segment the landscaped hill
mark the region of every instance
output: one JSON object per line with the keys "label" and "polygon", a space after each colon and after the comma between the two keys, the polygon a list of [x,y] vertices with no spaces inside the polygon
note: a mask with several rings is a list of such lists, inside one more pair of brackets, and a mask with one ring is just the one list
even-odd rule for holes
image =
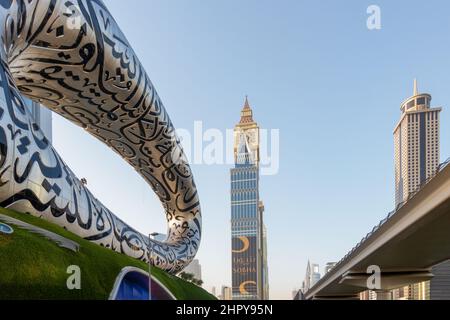
{"label": "landscaped hill", "polygon": [[[81,246],[79,252],[74,252],[60,247],[54,242],[36,234],[14,226],[14,233],[10,235],[0,234],[0,299],[90,299],[103,300],[108,298],[118,274],[125,266],[133,266],[148,271],[148,265],[142,261],[117,253],[85,240],[66,230],[54,224],[28,214],[20,213],[8,209],[0,208],[0,213],[53,232],[76,242]],[[152,274],[164,285],[168,288],[178,300],[197,300],[216,299],[203,289],[156,268],[152,268]],[[66,282],[68,277],[67,268],[72,265],[78,265],[81,270],[81,290],[67,290]]]}

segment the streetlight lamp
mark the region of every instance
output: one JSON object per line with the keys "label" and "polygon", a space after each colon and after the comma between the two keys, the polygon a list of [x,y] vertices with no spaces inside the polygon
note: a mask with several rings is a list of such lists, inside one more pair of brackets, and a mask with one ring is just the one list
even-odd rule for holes
{"label": "streetlight lamp", "polygon": [[151,290],[152,288],[151,269],[152,265],[151,264],[151,257],[153,249],[153,246],[151,242],[152,238],[159,235],[159,233],[155,232],[149,234],[149,272],[149,300],[152,300]]}

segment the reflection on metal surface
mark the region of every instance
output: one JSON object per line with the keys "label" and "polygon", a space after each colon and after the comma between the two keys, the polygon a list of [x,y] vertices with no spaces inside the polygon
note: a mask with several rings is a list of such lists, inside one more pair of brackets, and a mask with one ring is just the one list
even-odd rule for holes
{"label": "reflection on metal surface", "polygon": [[[147,261],[149,245],[153,247],[151,260],[154,265],[169,272],[178,272],[192,260],[197,252],[201,236],[201,218],[199,201],[193,177],[173,125],[154,87],[127,41],[101,0],[68,0],[0,1],[1,33],[2,37],[0,75],[0,205],[42,217],[104,247]],[[168,229],[168,237],[164,243],[151,240],[127,225],[97,200],[61,159],[23,104],[22,94],[36,101],[81,127],[115,151],[143,177],[158,196],[164,208]],[[83,153],[82,146],[74,144],[74,148]]]}
{"label": "reflection on metal surface", "polygon": [[[149,300],[149,290],[148,292],[149,284],[148,273],[136,267],[125,267],[120,272],[115,281],[113,289],[110,294],[109,300]],[[175,296],[157,279],[152,275],[152,300],[176,300]]]}
{"label": "reflection on metal surface", "polygon": [[8,234],[8,235],[13,233],[14,232],[13,228],[6,224],[2,223],[0,223],[0,234]]}

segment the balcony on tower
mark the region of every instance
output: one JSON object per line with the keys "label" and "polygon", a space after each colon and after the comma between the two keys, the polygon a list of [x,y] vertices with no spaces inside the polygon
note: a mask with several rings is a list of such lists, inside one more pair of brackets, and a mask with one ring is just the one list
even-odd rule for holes
{"label": "balcony on tower", "polygon": [[401,105],[401,109],[402,113],[416,111],[420,111],[428,109],[430,109],[431,102],[432,98],[430,94],[426,93],[418,93],[417,81],[415,79],[414,82],[414,89],[413,96],[410,97],[404,101]]}

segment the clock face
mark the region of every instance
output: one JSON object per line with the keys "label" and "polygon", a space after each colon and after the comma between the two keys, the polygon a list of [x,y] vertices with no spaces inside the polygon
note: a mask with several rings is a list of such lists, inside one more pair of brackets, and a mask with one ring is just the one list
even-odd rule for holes
{"label": "clock face", "polygon": [[258,142],[257,131],[253,129],[246,131],[246,134],[249,144],[254,145],[256,145]]}
{"label": "clock face", "polygon": [[[235,131],[235,149],[239,144],[241,135],[244,134],[246,140],[249,146],[251,153],[252,153],[255,160],[258,161],[259,145],[259,133],[258,128],[253,128],[249,129],[240,129]],[[236,153],[236,148],[235,151]]]}

